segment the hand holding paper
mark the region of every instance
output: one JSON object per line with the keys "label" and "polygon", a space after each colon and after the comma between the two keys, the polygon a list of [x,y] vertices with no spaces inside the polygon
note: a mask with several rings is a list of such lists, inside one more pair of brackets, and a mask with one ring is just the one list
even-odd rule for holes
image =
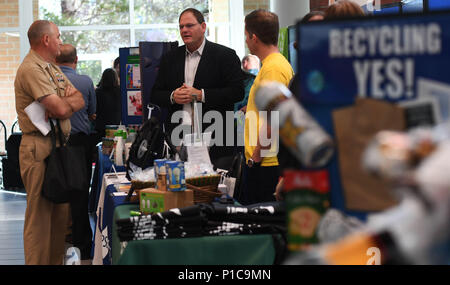
{"label": "hand holding paper", "polygon": [[36,101],[35,101],[24,109],[33,124],[39,129],[44,136],[48,134],[51,130],[50,125],[48,121],[48,114],[45,109],[43,105]]}

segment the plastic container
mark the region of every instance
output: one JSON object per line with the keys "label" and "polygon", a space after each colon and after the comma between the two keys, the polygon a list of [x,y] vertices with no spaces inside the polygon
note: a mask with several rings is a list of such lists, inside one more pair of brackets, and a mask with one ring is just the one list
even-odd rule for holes
{"label": "plastic container", "polygon": [[255,103],[259,110],[264,111],[273,112],[278,112],[279,116],[279,131],[280,137],[284,144],[299,161],[306,167],[322,167],[330,160],[334,152],[334,148],[332,139],[304,108],[292,97],[292,93],[282,84],[278,82],[265,82],[260,86],[256,92]]}
{"label": "plastic container", "polygon": [[184,167],[184,163],[179,161],[168,161],[165,163],[166,167],[166,174],[168,181],[168,191],[185,191],[186,189],[185,172]]}
{"label": "plastic container", "polygon": [[115,134],[115,133],[118,129],[119,126],[117,125],[106,125],[105,128],[105,137],[108,138],[114,138]]}

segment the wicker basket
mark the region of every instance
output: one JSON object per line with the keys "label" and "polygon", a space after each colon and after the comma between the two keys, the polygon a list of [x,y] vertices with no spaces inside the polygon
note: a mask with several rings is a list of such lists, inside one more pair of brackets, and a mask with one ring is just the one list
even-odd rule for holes
{"label": "wicker basket", "polygon": [[217,185],[211,185],[199,187],[200,186],[195,186],[190,184],[186,184],[187,189],[189,189],[193,191],[194,195],[194,204],[205,203],[211,203],[216,197],[220,197],[222,194],[217,189]]}
{"label": "wicker basket", "polygon": [[204,176],[186,179],[186,187],[194,192],[194,204],[205,203],[209,203],[213,201],[216,197],[220,197],[222,194],[217,190],[220,180],[221,176],[217,174],[218,175],[214,175]]}
{"label": "wicker basket", "polygon": [[217,185],[219,184],[221,176],[218,174],[214,174],[216,175],[200,176],[201,177],[187,178],[186,180],[186,184],[187,184],[199,187],[214,185],[217,189]]}

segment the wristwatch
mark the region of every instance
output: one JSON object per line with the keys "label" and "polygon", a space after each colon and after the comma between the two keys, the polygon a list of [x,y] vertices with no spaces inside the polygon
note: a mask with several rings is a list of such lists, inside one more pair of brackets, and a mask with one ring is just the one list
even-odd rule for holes
{"label": "wristwatch", "polygon": [[247,163],[248,167],[253,168],[251,167],[256,167],[261,165],[261,162],[256,162],[251,158],[249,159],[248,159]]}

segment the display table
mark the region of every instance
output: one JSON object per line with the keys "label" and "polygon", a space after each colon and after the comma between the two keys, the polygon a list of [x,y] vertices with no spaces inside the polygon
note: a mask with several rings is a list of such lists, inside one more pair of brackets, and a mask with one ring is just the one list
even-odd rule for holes
{"label": "display table", "polygon": [[167,239],[153,240],[132,241],[125,243],[120,243],[117,234],[116,220],[130,218],[130,210],[139,210],[138,204],[118,205],[114,212],[112,231],[112,258],[113,264],[120,265],[273,265],[276,253],[271,235],[245,235],[223,236],[212,236],[193,238]]}
{"label": "display table", "polygon": [[89,201],[89,212],[95,212],[98,207],[98,203],[100,195],[103,179],[104,174],[114,172],[114,167],[116,172],[122,172],[126,171],[125,166],[118,166],[113,163],[109,157],[109,156],[102,153],[101,143],[97,145],[98,158],[95,165]]}
{"label": "display table", "polygon": [[272,235],[245,235],[223,236],[213,236],[194,238],[134,241],[121,243],[118,238],[115,220],[130,217],[130,210],[139,210],[139,204],[125,202],[126,193],[117,191],[116,186],[121,186],[129,184],[125,176],[125,172],[118,173],[104,173],[102,181],[97,206],[93,248],[93,265],[128,264],[138,264],[193,265],[197,264],[208,265],[270,265],[274,263],[276,254]]}
{"label": "display table", "polygon": [[117,186],[130,184],[125,176],[125,172],[118,173],[107,173],[103,175],[102,187],[99,192],[99,196],[96,214],[93,247],[92,251],[93,253],[93,265],[106,265],[111,264],[111,251],[112,227],[113,215],[115,207],[119,205],[126,204],[125,199],[126,197],[124,192],[116,192],[116,186]]}

